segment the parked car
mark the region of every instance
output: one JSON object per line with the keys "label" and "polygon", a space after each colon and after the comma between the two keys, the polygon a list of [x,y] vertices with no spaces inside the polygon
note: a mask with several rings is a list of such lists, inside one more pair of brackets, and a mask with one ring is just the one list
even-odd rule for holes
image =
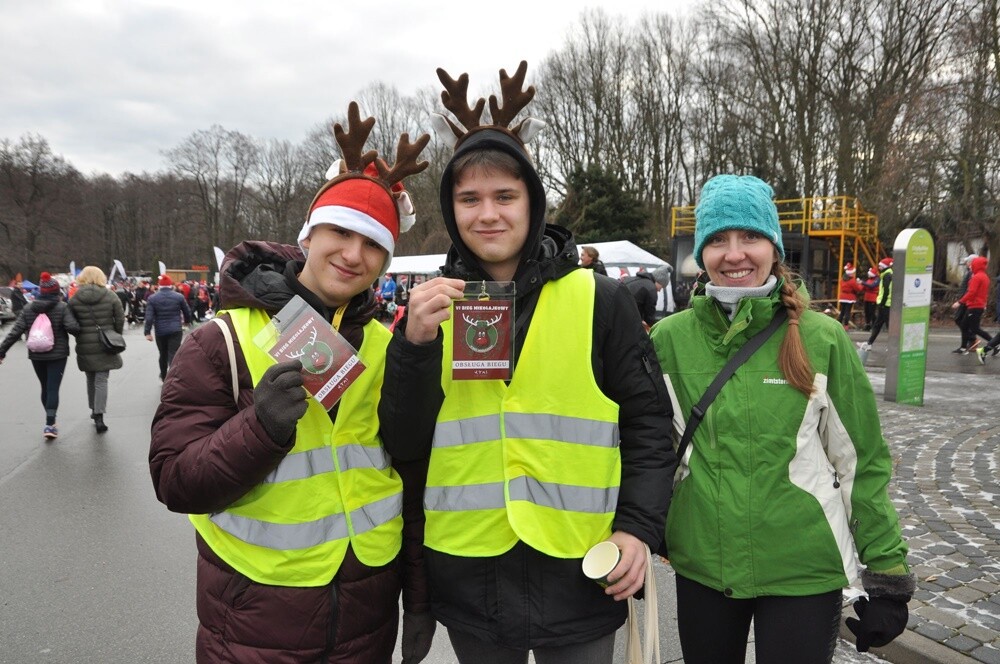
{"label": "parked car", "polygon": [[13,313],[11,297],[12,287],[0,287],[0,325],[4,324],[15,319],[16,315]]}

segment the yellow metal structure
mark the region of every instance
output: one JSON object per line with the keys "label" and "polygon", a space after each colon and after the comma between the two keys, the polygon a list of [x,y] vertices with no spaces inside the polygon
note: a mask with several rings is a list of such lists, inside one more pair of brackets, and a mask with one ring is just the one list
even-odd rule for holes
{"label": "yellow metal structure", "polygon": [[[840,268],[849,260],[856,265],[876,265],[883,255],[883,248],[878,236],[878,219],[876,215],[865,210],[857,198],[848,196],[830,196],[780,200],[775,201],[778,209],[779,219],[783,232],[792,233],[825,239],[833,255],[838,275],[832,282],[833,289],[838,288]],[[671,224],[671,237],[694,234],[695,225],[694,206],[672,207]],[[838,292],[834,289],[830,296],[836,298]]]}

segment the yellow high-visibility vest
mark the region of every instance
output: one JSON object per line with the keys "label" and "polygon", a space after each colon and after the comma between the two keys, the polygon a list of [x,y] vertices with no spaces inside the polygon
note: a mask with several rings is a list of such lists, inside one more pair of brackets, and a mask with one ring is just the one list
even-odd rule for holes
{"label": "yellow high-visibility vest", "polygon": [[[372,567],[391,563],[402,546],[402,481],[392,467],[378,436],[377,408],[384,374],[385,349],[392,334],[374,319],[364,327],[364,342],[357,353],[367,368],[342,396],[335,423],[320,404],[310,397],[306,414],[298,422],[293,449],[264,481],[220,513],[189,516],[192,523],[214,552],[235,569],[260,584],[315,588],[329,583],[337,573],[350,543],[360,561]],[[255,386],[274,361],[252,341],[269,319],[264,311],[244,308],[228,310]]]}
{"label": "yellow high-visibility vest", "polygon": [[445,397],[435,429],[424,501],[426,519],[425,544],[432,549],[459,556],[476,557],[500,555],[520,540],[547,555],[564,558],[582,557],[590,546],[608,537],[617,505],[621,471],[617,404],[602,393],[593,375],[591,356],[595,283],[592,271],[581,269],[543,287],[510,386],[501,380],[451,381],[453,321],[444,323],[443,389]]}
{"label": "yellow high-visibility vest", "polygon": [[878,296],[877,302],[882,305],[882,299],[886,288],[888,288],[888,294],[883,305],[887,307],[891,306],[893,288],[893,284],[891,281],[887,286],[885,280],[885,275],[892,276],[892,268],[890,267],[882,272],[882,276],[879,283]]}

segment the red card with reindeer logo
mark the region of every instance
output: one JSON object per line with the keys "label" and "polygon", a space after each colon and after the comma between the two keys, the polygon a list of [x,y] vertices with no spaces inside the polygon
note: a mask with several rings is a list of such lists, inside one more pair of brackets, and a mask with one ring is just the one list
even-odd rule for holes
{"label": "red card with reindeer logo", "polygon": [[277,361],[282,362],[292,359],[299,359],[303,365],[302,374],[305,388],[327,411],[334,406],[346,390],[361,374],[366,368],[351,344],[332,327],[324,318],[299,296],[295,296],[255,338],[255,343]]}
{"label": "red card with reindeer logo", "polygon": [[491,298],[472,300],[458,300],[453,303],[453,341],[452,376],[453,380],[511,379],[513,370],[513,319],[514,303],[512,299]]}

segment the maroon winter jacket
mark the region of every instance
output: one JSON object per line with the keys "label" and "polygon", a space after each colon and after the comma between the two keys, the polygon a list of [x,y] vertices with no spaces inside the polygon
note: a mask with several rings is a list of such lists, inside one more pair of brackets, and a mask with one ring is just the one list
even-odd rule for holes
{"label": "maroon winter jacket", "polygon": [[[197,611],[199,619],[196,652],[198,662],[278,663],[319,662],[364,664],[390,662],[397,632],[399,592],[402,585],[404,610],[421,613],[429,610],[421,547],[423,532],[422,490],[427,464],[393,462],[404,483],[404,548],[394,562],[376,569],[362,564],[351,548],[333,580],[328,586],[311,588],[276,587],[257,584],[224,563],[197,533]],[[154,417],[149,462],[156,495],[171,511],[198,514],[220,511],[249,491],[273,470],[291,448],[272,442],[255,415],[252,380],[234,331],[239,389],[238,408],[233,401],[229,356],[219,326],[206,323],[190,334],[179,348],[162,389],[161,403]],[[301,269],[303,257],[296,247],[260,242],[246,242],[233,249],[226,258],[221,284],[222,308],[255,307],[274,314],[296,293],[329,317],[330,312],[294,277]],[[364,326],[376,313],[372,293],[366,290],[350,303],[339,330],[356,348],[361,346]]]}

